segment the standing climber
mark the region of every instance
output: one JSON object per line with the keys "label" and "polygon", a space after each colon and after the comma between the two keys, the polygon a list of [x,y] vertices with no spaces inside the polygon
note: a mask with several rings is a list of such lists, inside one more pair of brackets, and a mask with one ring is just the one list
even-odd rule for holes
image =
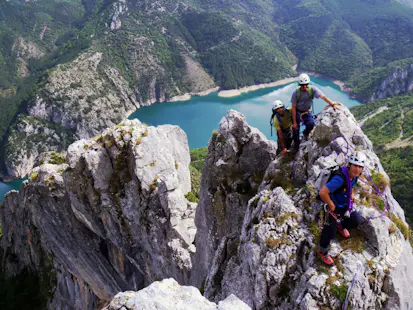
{"label": "standing climber", "polygon": [[292,127],[293,122],[291,108],[287,109],[284,105],[280,100],[274,101],[272,111],[273,111],[270,122],[274,127],[277,132],[278,139],[278,143],[277,154],[281,153],[284,157],[294,141],[295,146],[298,142],[299,136],[295,132]]}
{"label": "standing climber", "polygon": [[277,133],[278,139],[278,143],[277,154],[281,153],[284,157],[294,141],[295,146],[298,143],[299,135],[295,133],[292,127],[293,122],[291,108],[287,109],[284,105],[280,100],[273,101],[272,114],[270,122],[274,127]]}
{"label": "standing climber", "polygon": [[347,228],[357,228],[360,223],[360,216],[358,212],[353,209],[353,188],[362,172],[365,165],[366,159],[366,155],[358,151],[349,156],[348,166],[339,167],[341,168],[331,175],[331,179],[320,190],[319,195],[322,201],[327,204],[326,216],[328,216],[320,237],[319,248],[319,253],[324,263],[331,266],[334,262],[328,253],[328,249],[330,242],[335,236],[337,229],[344,238],[349,238],[350,234]]}
{"label": "standing climber", "polygon": [[[293,128],[299,135],[300,129],[300,121],[302,121],[305,127],[303,134],[306,141],[307,140],[311,131],[314,127],[314,116],[311,112],[314,97],[322,99],[335,109],[337,104],[325,96],[317,87],[309,85],[310,83],[310,78],[307,74],[303,73],[298,77],[298,81],[299,87],[293,92],[291,100],[292,105]],[[296,146],[298,148],[299,140]]]}

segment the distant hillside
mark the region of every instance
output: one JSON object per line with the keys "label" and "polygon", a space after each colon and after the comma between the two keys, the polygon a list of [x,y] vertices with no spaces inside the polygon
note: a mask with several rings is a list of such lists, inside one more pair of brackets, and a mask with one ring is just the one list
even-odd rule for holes
{"label": "distant hillside", "polygon": [[407,217],[412,224],[413,222],[413,191],[412,193],[413,184],[413,95],[391,98],[359,106],[352,108],[352,112],[358,120],[363,121],[362,128],[365,134],[370,138],[374,145],[375,150],[391,180],[392,191],[395,197],[404,209]]}
{"label": "distant hillside", "polygon": [[[31,168],[37,152],[50,149],[59,151],[70,141],[83,137],[90,137],[104,128],[113,125],[139,107],[186,93],[198,93],[218,86],[227,89],[268,82],[298,74],[292,68],[298,64],[298,70],[314,71],[343,80],[356,94],[369,101],[407,93],[413,88],[411,51],[413,47],[413,10],[403,4],[388,0],[364,1],[280,0],[275,3],[271,0],[253,1],[184,0],[180,2],[169,0],[132,2],[124,0],[60,0],[27,2],[14,0],[0,3],[0,68],[5,72],[0,81],[0,103],[4,112],[0,114],[0,134],[11,153],[4,154],[10,174],[17,176]],[[15,167],[23,163],[28,166],[17,173]]]}

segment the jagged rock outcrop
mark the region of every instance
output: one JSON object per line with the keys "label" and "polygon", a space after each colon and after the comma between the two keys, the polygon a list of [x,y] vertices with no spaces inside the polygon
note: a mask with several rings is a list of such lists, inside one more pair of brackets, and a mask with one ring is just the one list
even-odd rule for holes
{"label": "jagged rock outcrop", "polygon": [[374,101],[384,99],[395,96],[405,94],[412,91],[413,87],[413,64],[402,67],[398,67],[392,70],[392,71],[386,79],[384,79],[376,89],[374,93],[369,99],[369,101]]}
{"label": "jagged rock outcrop", "polygon": [[127,13],[128,9],[128,7],[125,0],[120,0],[117,2],[113,3],[113,7],[114,11],[113,15],[111,19],[110,29],[112,30],[116,30],[120,28],[121,26],[121,21],[119,17],[124,14]]}
{"label": "jagged rock outcrop", "polygon": [[168,310],[172,309],[177,310],[190,310],[194,309],[205,310],[246,310],[251,309],[234,295],[230,295],[224,300],[219,302],[218,305],[209,301],[200,294],[199,290],[193,287],[181,286],[173,279],[166,279],[159,282],[155,282],[148,287],[138,292],[129,292],[119,293],[104,310],[115,310],[122,309],[137,310],[148,309]]}
{"label": "jagged rock outcrop", "polygon": [[171,277],[182,283],[187,283],[192,266],[191,254],[196,250],[193,244],[195,234],[194,213],[196,205],[187,201],[184,195],[191,190],[189,167],[189,150],[185,133],[175,126],[148,127],[136,120],[124,122],[116,127],[105,130],[101,135],[91,140],[80,140],[70,146],[67,152],[67,163],[62,163],[63,154],[51,154],[44,156],[42,165],[35,168],[19,192],[10,192],[5,198],[4,207],[0,209],[0,221],[3,235],[0,242],[4,254],[3,269],[9,276],[17,274],[25,267],[40,272],[46,267],[53,270],[55,285],[53,296],[48,305],[49,309],[94,309],[99,301],[108,301],[119,291],[141,289],[156,280]]}
{"label": "jagged rock outcrop", "polygon": [[[205,160],[205,167],[202,172],[200,200],[196,217],[196,224],[198,231],[195,244],[203,244],[197,248],[196,257],[197,264],[193,267],[198,271],[194,272],[201,277],[192,279],[195,286],[200,287],[205,278],[217,249],[223,247],[236,248],[239,241],[240,230],[249,199],[255,195],[268,165],[275,157],[277,147],[275,142],[268,141],[263,134],[256,129],[248,126],[244,116],[236,111],[230,110],[220,123],[219,132],[211,138],[208,148],[208,154]],[[224,237],[228,238],[222,246],[221,242]]]}
{"label": "jagged rock outcrop", "polygon": [[[357,190],[356,208],[363,218],[363,222],[359,230],[352,231],[352,237],[348,240],[333,241],[331,252],[336,261],[336,267],[326,269],[316,255],[317,236],[321,232],[317,224],[321,205],[315,198],[322,177],[328,167],[345,164],[347,155],[353,149],[359,149],[367,154],[368,162],[365,174],[370,175],[371,171],[388,179],[377,157],[372,150],[372,143],[363,133],[348,109],[343,107],[342,111],[325,110],[318,116],[318,123],[312,139],[302,144],[295,158],[289,157],[284,158],[278,157],[267,165],[264,178],[260,178],[258,192],[247,204],[240,199],[224,199],[223,210],[232,210],[225,214],[217,206],[220,201],[214,194],[220,191],[226,195],[232,191],[226,178],[212,173],[220,163],[225,163],[224,167],[236,166],[239,156],[229,157],[223,152],[219,153],[214,150],[217,141],[227,130],[220,129],[216,138],[211,140],[202,178],[201,199],[197,209],[196,220],[198,228],[195,244],[202,244],[204,249],[197,249],[194,262],[195,270],[191,278],[194,284],[204,283],[206,297],[214,302],[229,294],[234,294],[254,309],[316,309],[320,307],[340,308],[349,287],[351,295],[346,301],[354,309],[409,309],[413,307],[413,289],[407,284],[413,275],[413,271],[408,262],[413,259],[413,255],[403,211],[393,198],[389,189],[384,182],[381,195],[370,186],[362,183]],[[260,148],[252,149],[248,152],[249,158],[258,158],[266,148],[271,148],[274,142],[263,140]],[[244,123],[236,127],[244,130],[234,131],[230,141],[240,141],[251,128]],[[232,124],[241,117],[232,111],[220,124]],[[241,173],[231,178],[231,185],[246,182],[247,178]]]}

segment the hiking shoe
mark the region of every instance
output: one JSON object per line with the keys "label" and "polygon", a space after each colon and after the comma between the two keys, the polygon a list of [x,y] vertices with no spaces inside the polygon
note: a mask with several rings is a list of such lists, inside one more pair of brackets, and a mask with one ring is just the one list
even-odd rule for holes
{"label": "hiking shoe", "polygon": [[332,258],[328,253],[329,252],[323,252],[320,250],[319,249],[319,254],[321,259],[326,265],[330,266],[334,264],[334,262]]}
{"label": "hiking shoe", "polygon": [[338,232],[345,238],[349,238],[350,236],[350,235],[349,231],[345,228],[343,229],[340,224],[339,226],[338,224],[337,228]]}

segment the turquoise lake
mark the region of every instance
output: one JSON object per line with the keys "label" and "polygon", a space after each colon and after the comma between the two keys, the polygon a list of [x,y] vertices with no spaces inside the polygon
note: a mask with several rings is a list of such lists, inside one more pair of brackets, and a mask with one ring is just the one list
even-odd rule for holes
{"label": "turquoise lake", "polygon": [[[207,146],[213,130],[219,128],[219,122],[226,114],[228,110],[233,109],[238,111],[244,114],[249,125],[257,128],[270,139],[275,139],[275,132],[272,138],[269,123],[271,113],[272,102],[277,99],[281,100],[286,106],[291,106],[290,100],[292,93],[297,86],[296,82],[284,85],[250,92],[236,97],[228,98],[221,98],[215,93],[202,97],[192,97],[189,101],[169,103],[157,103],[148,107],[143,107],[130,115],[129,119],[137,118],[146,124],[155,126],[165,124],[171,124],[180,126],[187,133],[189,148],[197,148]],[[321,78],[311,77],[312,84],[320,88],[324,94],[333,101],[341,102],[348,107],[356,106],[362,103],[351,98],[345,93],[340,90],[340,87],[329,81]],[[12,189],[18,189],[22,182],[20,180],[7,183],[0,182],[0,203],[3,203],[3,198],[5,193]],[[326,103],[320,99],[314,99],[314,112],[318,113],[325,107]]]}
{"label": "turquoise lake", "polygon": [[[257,128],[270,139],[274,139],[276,135],[271,136],[271,130],[269,123],[272,111],[272,102],[277,99],[281,100],[286,106],[291,106],[290,102],[292,93],[297,86],[296,82],[272,88],[268,88],[246,93],[236,97],[228,98],[221,98],[215,93],[202,97],[192,97],[189,101],[169,103],[158,103],[151,106],[139,109],[130,116],[129,119],[136,118],[149,125],[155,126],[165,124],[171,124],[180,126],[187,133],[189,148],[197,148],[207,146],[213,130],[219,128],[219,122],[226,114],[228,110],[233,109],[242,113],[246,118],[249,125]],[[325,95],[333,101],[341,102],[348,107],[359,105],[360,102],[351,98],[345,93],[340,90],[340,87],[329,81],[321,78],[311,77],[312,84],[320,88]],[[314,112],[318,113],[328,104],[320,99],[314,99]]]}

